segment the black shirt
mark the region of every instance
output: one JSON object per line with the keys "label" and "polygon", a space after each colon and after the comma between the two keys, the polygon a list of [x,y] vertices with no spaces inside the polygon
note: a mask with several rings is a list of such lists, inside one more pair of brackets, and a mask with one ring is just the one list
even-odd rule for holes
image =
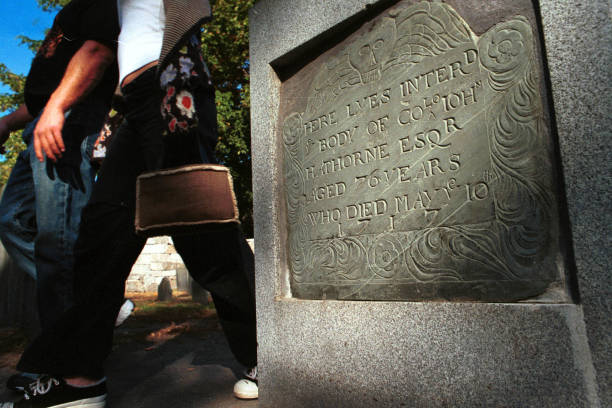
{"label": "black shirt", "polygon": [[[51,28],[33,60],[25,85],[25,100],[29,113],[36,117],[46,104],[50,96],[60,83],[72,57],[87,40],[94,40],[103,44],[116,51],[117,39],[119,32],[116,0],[73,0],[58,13]],[[113,63],[107,68],[102,79],[92,91],[85,97],[83,101],[96,101],[109,104],[118,79],[118,71],[117,64]]]}

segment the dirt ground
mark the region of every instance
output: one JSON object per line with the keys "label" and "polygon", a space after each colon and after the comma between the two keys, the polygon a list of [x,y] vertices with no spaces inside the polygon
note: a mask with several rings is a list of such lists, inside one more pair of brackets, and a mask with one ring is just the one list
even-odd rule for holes
{"label": "dirt ground", "polygon": [[[232,396],[233,385],[244,369],[232,356],[212,306],[204,306],[191,300],[188,295],[179,293],[172,302],[156,302],[156,294],[131,294],[127,297],[134,301],[136,308],[128,320],[116,330],[113,351],[107,362],[106,371],[109,391],[107,403],[108,408],[156,408],[161,407],[184,408],[208,407],[221,408],[252,408],[258,406],[257,401],[241,401]],[[28,335],[21,329],[0,327],[0,384],[4,384],[7,378],[15,372],[14,368],[28,340]],[[0,401],[11,401],[19,396],[0,386]]]}

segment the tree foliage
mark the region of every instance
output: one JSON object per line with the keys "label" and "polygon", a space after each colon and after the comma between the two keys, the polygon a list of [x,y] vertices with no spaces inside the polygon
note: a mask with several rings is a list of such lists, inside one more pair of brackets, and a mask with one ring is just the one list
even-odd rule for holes
{"label": "tree foliage", "polygon": [[[0,93],[0,112],[11,112],[24,102],[24,98],[25,76],[11,72],[6,65],[0,62],[0,83],[9,88],[10,92]],[[0,186],[5,184],[18,155],[25,147],[21,137],[22,131],[13,132],[7,141],[4,145],[5,153],[0,160]],[[44,11],[55,11],[69,2],[71,0],[36,0]],[[32,39],[25,36],[18,36],[21,44],[27,47],[33,52],[37,50],[43,40],[39,39]]]}
{"label": "tree foliage", "polygon": [[[25,76],[16,74],[9,71],[5,64],[0,63],[0,82],[9,88],[11,92],[0,94],[0,112],[4,111],[11,112],[23,103],[23,90],[25,82]],[[12,133],[4,145],[5,152],[0,162],[0,186],[5,184],[18,155],[25,147],[21,137],[21,131],[17,131]]]}
{"label": "tree foliage", "polygon": [[64,6],[70,2],[70,0],[37,0],[37,2],[44,11],[53,11],[58,9]]}
{"label": "tree foliage", "polygon": [[[232,172],[242,223],[247,235],[252,234],[252,205],[250,131],[250,104],[248,39],[248,11],[256,0],[216,0],[213,5],[214,19],[205,25],[202,34],[203,45],[202,50],[212,75],[216,91],[216,99],[219,134],[217,153],[219,161],[230,168]],[[0,111],[11,111],[23,102],[24,76],[11,73],[4,64],[0,63],[0,82],[8,86],[11,92],[0,94]],[[15,132],[5,145],[7,152],[4,162],[0,162],[0,185],[4,184],[17,155],[23,147],[20,138],[20,132]],[[43,10],[54,12],[71,0],[36,0]],[[20,36],[21,44],[35,52],[41,41]]]}
{"label": "tree foliage", "polygon": [[217,156],[220,161],[231,169],[235,187],[243,227],[248,235],[252,234],[252,187],[251,164],[249,60],[248,12],[255,0],[217,0],[213,7],[214,19],[205,25],[202,36],[203,54],[211,72],[216,90],[216,99],[219,133],[219,141],[217,147]]}

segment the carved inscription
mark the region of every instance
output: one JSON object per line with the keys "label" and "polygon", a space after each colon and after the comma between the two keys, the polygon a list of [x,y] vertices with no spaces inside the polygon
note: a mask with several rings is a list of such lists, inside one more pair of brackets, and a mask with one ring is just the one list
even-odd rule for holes
{"label": "carved inscription", "polygon": [[353,37],[334,57],[321,64],[305,92],[304,105],[293,106],[293,112],[282,118],[281,133],[283,138],[292,290],[295,296],[309,298],[367,299],[433,299],[512,300],[540,294],[558,277],[540,262],[547,250],[552,197],[549,175],[552,169],[545,148],[547,133],[542,117],[539,81],[535,69],[533,32],[525,18],[518,16],[494,26],[479,39],[451,7],[442,3],[423,2],[412,6],[399,7],[374,21],[364,35]]}

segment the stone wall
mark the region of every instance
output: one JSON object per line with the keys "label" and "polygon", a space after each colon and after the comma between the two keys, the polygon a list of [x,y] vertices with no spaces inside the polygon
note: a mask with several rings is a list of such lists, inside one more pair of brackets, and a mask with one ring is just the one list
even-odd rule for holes
{"label": "stone wall", "polygon": [[[191,292],[192,281],[189,276],[181,258],[177,253],[170,237],[165,236],[163,237],[153,237],[148,240],[141,254],[137,260],[126,282],[126,292],[156,292],[159,284],[164,277],[169,277],[173,290],[179,290]],[[249,244],[254,251],[254,244],[253,239],[247,239]]]}
{"label": "stone wall", "polygon": [[172,241],[170,237],[165,236],[149,238],[139,257],[134,265],[130,274],[126,282],[126,292],[156,292],[159,284],[165,276],[171,281],[173,291],[179,289],[186,290],[177,278],[181,271],[185,269],[181,257],[177,254]]}

